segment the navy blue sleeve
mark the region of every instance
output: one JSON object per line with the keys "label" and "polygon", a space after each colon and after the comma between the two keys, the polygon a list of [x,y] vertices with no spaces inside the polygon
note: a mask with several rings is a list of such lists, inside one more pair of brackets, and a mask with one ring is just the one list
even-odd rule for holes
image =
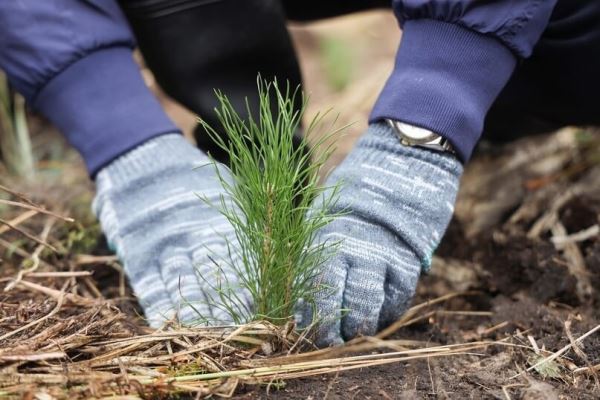
{"label": "navy blue sleeve", "polygon": [[486,113],[509,79],[519,59],[529,57],[548,23],[557,0],[393,0],[393,8],[403,32],[393,71],[379,97],[371,114],[370,121],[390,118],[406,122],[432,130],[446,137],[453,144],[462,160],[467,161],[481,134]]}
{"label": "navy blue sleeve", "polygon": [[150,138],[160,134],[177,130],[164,113],[158,102],[146,87],[132,55],[132,50],[135,44],[127,23],[115,0],[21,0],[0,2],[0,66],[13,86],[24,95],[29,104],[49,118],[81,153],[92,175],[114,158]]}

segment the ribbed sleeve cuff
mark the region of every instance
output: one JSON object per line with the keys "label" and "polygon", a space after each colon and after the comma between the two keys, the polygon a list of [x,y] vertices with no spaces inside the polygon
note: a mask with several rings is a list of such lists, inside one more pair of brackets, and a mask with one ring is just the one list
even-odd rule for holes
{"label": "ribbed sleeve cuff", "polygon": [[124,47],[116,47],[96,51],[76,61],[51,80],[40,92],[34,101],[33,106],[49,118],[81,154],[91,176],[104,166],[120,155],[153,137],[178,130],[166,115],[157,100],[144,84],[139,69],[132,56],[131,49]]}
{"label": "ribbed sleeve cuff", "polygon": [[463,163],[468,160],[481,134],[486,113],[510,77],[516,64],[516,58],[511,51],[496,39],[447,22],[425,19],[405,21],[401,43],[396,58],[395,67],[376,103],[370,117],[370,123],[386,118],[394,119],[435,131],[445,137],[452,143]]}

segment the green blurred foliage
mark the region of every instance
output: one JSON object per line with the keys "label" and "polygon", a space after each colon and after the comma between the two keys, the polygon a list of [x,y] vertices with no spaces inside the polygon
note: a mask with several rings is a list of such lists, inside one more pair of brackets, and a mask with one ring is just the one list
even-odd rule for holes
{"label": "green blurred foliage", "polygon": [[320,57],[328,83],[334,90],[339,91],[345,89],[353,77],[354,69],[353,51],[349,43],[345,40],[333,36],[329,36],[321,39],[319,43],[319,49]]}

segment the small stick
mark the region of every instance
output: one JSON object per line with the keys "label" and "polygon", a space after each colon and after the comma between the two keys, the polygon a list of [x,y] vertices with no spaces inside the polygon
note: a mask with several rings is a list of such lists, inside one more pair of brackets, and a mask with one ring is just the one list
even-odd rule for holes
{"label": "small stick", "polygon": [[538,345],[533,336],[529,335],[527,335],[527,338],[531,344],[533,349],[535,353],[539,355],[540,354],[540,350]]}
{"label": "small stick", "polygon": [[579,343],[576,343],[570,329],[571,325],[571,318],[564,322],[565,331],[569,340],[572,345],[575,352],[585,363],[590,369],[592,375],[597,386],[599,385],[599,381],[598,374],[594,370],[587,356],[581,348]]}
{"label": "small stick", "polygon": [[[21,214],[17,217],[9,221],[9,223],[15,226],[16,226],[24,222],[34,216],[38,214],[38,211],[32,210],[27,211]],[[0,227],[0,234],[2,234],[6,232],[11,229],[11,228],[7,226],[4,226]]]}
{"label": "small stick", "polygon": [[585,372],[589,372],[594,373],[600,371],[600,364],[598,364],[593,366],[587,367],[581,367],[574,370],[573,371],[574,374],[584,373]]}
{"label": "small stick", "polygon": [[558,222],[558,210],[569,201],[576,196],[580,195],[584,191],[581,185],[573,185],[573,186],[554,199],[548,210],[536,221],[528,232],[527,237],[531,239],[539,238],[542,233],[552,228],[552,226]]}
{"label": "small stick", "polygon": [[[395,332],[402,327],[408,325],[408,324],[417,320],[422,319],[422,317],[413,318],[418,311],[422,309],[442,302],[459,296],[465,296],[474,295],[480,292],[472,291],[467,292],[455,292],[444,295],[432,300],[414,306],[407,310],[403,317],[376,335],[376,337],[382,339],[390,335]],[[429,315],[429,313],[425,315]]]}
{"label": "small stick", "polygon": [[55,247],[44,241],[40,239],[39,239],[25,231],[12,224],[11,223],[0,218],[0,223],[6,225],[12,229],[18,232],[23,235],[39,244],[44,246],[54,251],[54,252],[58,252],[58,251]]}
{"label": "small stick", "polygon": [[34,205],[8,200],[0,199],[0,204],[4,204],[22,208],[36,211],[43,214],[49,215],[62,220],[66,222],[74,222],[75,220],[69,217],[65,217],[48,210],[42,207]]}
{"label": "small stick", "polygon": [[588,363],[588,358],[582,350],[579,343],[576,343],[571,331],[570,326],[571,328],[571,320],[566,320],[564,324],[565,331],[574,351],[581,359],[587,363]]}
{"label": "small stick", "polygon": [[431,385],[432,391],[433,392],[429,393],[437,396],[437,392],[436,390],[432,372],[431,369],[430,359],[428,357],[427,359],[426,358],[427,362],[428,371],[430,379],[430,383]]}
{"label": "small stick", "polygon": [[31,205],[36,206],[36,204],[27,198],[25,194],[12,190],[3,185],[0,185],[0,190],[4,191],[13,196],[18,198],[22,201]]}
{"label": "small stick", "polygon": [[103,264],[107,264],[119,261],[118,260],[118,257],[113,255],[103,256],[97,256],[85,254],[76,255],[75,264],[78,265],[97,264],[95,263]]}
{"label": "small stick", "polygon": [[85,305],[96,304],[97,302],[87,298],[74,294],[70,293],[66,293],[55,289],[48,288],[44,286],[27,281],[23,280],[19,282],[19,285],[23,286],[31,290],[38,291],[56,299],[64,297],[64,298],[77,304],[83,304]]}
{"label": "small stick", "polygon": [[27,276],[29,278],[61,278],[84,277],[88,277],[94,274],[90,271],[59,271],[55,272],[36,272],[28,273]]}
{"label": "small stick", "polygon": [[456,311],[440,310],[435,312],[439,315],[452,315],[471,316],[493,316],[494,312],[482,311]]}
{"label": "small stick", "polygon": [[[579,300],[583,303],[587,302],[593,292],[593,287],[591,283],[589,273],[586,267],[585,260],[577,244],[573,242],[567,242],[560,246],[555,244],[556,249],[561,250],[567,263],[568,271],[577,279],[576,289]],[[565,236],[567,233],[566,229],[560,221],[556,221],[554,225],[551,228],[552,233],[556,236]]]}
{"label": "small stick", "polygon": [[543,359],[537,363],[531,366],[525,370],[509,378],[509,379],[513,379],[523,374],[524,373],[532,370],[547,362],[552,361],[559,357],[567,351],[572,347],[574,343],[577,343],[582,341],[589,336],[593,334],[600,329],[600,324],[599,324],[577,339],[574,342],[567,345],[551,355]]}
{"label": "small stick", "polygon": [[387,400],[393,400],[392,398],[385,390],[381,389],[380,389],[378,393]]}
{"label": "small stick", "polygon": [[574,243],[584,241],[595,237],[600,235],[600,224],[594,224],[594,225],[575,233],[567,235],[557,235],[550,238],[555,246],[561,246],[570,243]]}
{"label": "small stick", "polygon": [[[83,281],[86,286],[93,294],[97,299],[104,299],[104,297],[100,291],[91,279],[90,280],[91,273],[88,273],[88,274],[84,276]],[[79,271],[82,272],[89,272],[87,271]]]}
{"label": "small stick", "polygon": [[504,321],[500,323],[484,330],[481,334],[481,336],[485,336],[490,334],[491,333],[508,325],[509,325],[509,321]]}
{"label": "small stick", "polygon": [[[326,391],[324,395],[323,400],[327,400],[331,391],[333,387],[337,382],[339,377],[339,371],[337,371],[333,378],[332,378],[328,384]],[[267,395],[269,395],[268,390],[267,391]]]}
{"label": "small stick", "polygon": [[0,361],[26,361],[30,362],[35,361],[43,361],[60,358],[65,358],[66,354],[63,352],[51,352],[47,353],[24,355],[0,355]]}
{"label": "small stick", "polygon": [[[40,259],[39,257],[44,247],[43,245],[39,245],[33,252],[31,257],[33,264],[27,271],[27,273],[36,271],[40,264]],[[54,223],[55,219],[51,218],[52,219],[47,220],[46,224],[45,224],[42,232],[40,235],[40,240],[47,242],[49,234],[51,230]]]}

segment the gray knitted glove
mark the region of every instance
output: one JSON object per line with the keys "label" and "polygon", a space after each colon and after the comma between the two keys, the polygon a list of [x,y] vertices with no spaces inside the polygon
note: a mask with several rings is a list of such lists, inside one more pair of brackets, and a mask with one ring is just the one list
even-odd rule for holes
{"label": "gray knitted glove", "polygon": [[[196,169],[192,168],[210,163],[208,157],[177,134],[169,134],[152,139],[115,160],[99,172],[96,178],[97,192],[93,207],[109,242],[122,262],[127,276],[151,326],[157,327],[176,313],[181,322],[189,322],[203,318],[219,323],[230,323],[225,311],[207,305],[209,297],[217,298],[216,287],[221,283],[235,285],[235,277],[228,266],[231,261],[228,248],[226,239],[231,243],[236,243],[232,226],[219,212],[199,199],[198,195],[205,196],[212,202],[218,203],[223,190],[212,166]],[[241,293],[239,298],[248,301]],[[221,266],[216,268],[213,260]],[[205,279],[199,278],[199,272]]]}
{"label": "gray knitted glove", "polygon": [[321,279],[331,290],[321,293],[317,299],[318,318],[321,322],[317,335],[317,345],[322,346],[337,344],[359,335],[371,335],[398,319],[409,306],[421,271],[429,268],[432,254],[446,229],[451,217],[462,171],[462,164],[452,155],[402,145],[392,129],[382,122],[371,126],[342,164],[332,174],[326,183],[331,186],[342,179],[340,198],[332,212],[346,211],[346,215],[336,219],[319,232],[318,241],[339,241],[340,245],[336,254],[324,268]]}

